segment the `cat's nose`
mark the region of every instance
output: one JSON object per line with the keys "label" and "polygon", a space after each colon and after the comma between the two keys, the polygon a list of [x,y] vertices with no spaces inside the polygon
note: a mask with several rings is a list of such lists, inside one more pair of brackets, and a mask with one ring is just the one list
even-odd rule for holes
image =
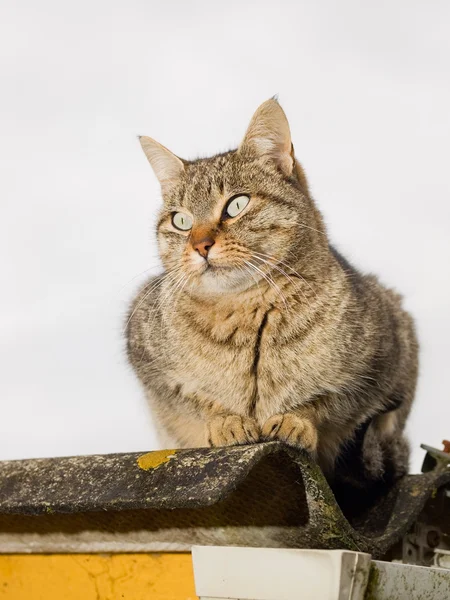
{"label": "cat's nose", "polygon": [[209,237],[206,237],[202,239],[194,242],[192,244],[193,248],[203,257],[207,259],[208,253],[211,248],[215,243],[213,239]]}

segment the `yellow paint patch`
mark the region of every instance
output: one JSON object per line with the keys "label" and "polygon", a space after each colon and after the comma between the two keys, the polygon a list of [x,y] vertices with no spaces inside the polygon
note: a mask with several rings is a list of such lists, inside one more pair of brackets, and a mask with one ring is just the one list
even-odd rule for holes
{"label": "yellow paint patch", "polygon": [[139,457],[137,461],[139,467],[144,470],[154,469],[167,462],[176,454],[176,450],[162,450],[160,451],[155,451],[147,453]]}
{"label": "yellow paint patch", "polygon": [[162,554],[125,554],[103,555],[90,554],[54,555],[0,555],[0,600],[199,600],[195,593],[191,555],[187,553],[164,553]]}

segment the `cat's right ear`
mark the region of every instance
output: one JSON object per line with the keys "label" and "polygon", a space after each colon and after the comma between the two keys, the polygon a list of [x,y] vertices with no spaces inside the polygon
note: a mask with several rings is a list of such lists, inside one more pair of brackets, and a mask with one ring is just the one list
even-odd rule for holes
{"label": "cat's right ear", "polygon": [[140,136],[139,139],[141,146],[154,172],[160,183],[163,192],[167,190],[178,182],[184,172],[184,164],[182,160],[163,146],[151,138],[146,136]]}

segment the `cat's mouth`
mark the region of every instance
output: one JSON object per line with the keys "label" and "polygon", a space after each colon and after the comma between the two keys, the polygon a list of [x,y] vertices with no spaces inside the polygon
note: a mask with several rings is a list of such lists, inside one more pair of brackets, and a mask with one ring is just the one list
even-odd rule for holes
{"label": "cat's mouth", "polygon": [[215,261],[205,260],[203,265],[198,265],[195,271],[197,280],[198,288],[210,292],[224,293],[225,292],[234,292],[246,289],[254,283],[254,278],[249,278],[249,274],[237,263],[219,264]]}
{"label": "cat's mouth", "polygon": [[215,265],[208,262],[207,262],[204,269],[202,273],[203,274],[207,272],[214,273],[218,273],[226,271],[230,271],[236,267],[224,265]]}

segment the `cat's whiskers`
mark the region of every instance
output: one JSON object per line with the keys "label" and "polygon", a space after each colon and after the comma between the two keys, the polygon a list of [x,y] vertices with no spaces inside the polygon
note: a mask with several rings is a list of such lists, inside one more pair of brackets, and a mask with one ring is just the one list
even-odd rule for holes
{"label": "cat's whiskers", "polygon": [[148,268],[137,274],[121,287],[117,293],[117,295],[121,293],[124,289],[139,277],[158,267],[160,268],[160,265],[155,265]]}
{"label": "cat's whiskers", "polygon": [[258,267],[252,263],[248,261],[244,260],[244,263],[251,268],[262,275],[262,277],[266,280],[270,287],[271,287],[276,291],[283,301],[284,304],[287,311],[289,310],[288,307],[286,300],[280,289],[271,278]]}
{"label": "cat's whiskers", "polygon": [[[168,288],[162,296],[160,296],[152,306],[148,313],[151,318],[148,324],[149,329],[152,329],[155,320],[162,309],[167,307],[167,303],[171,298],[175,299],[179,297],[178,290],[182,285],[184,288],[184,283],[188,281],[190,276],[183,272],[179,272],[183,270],[179,267],[173,274],[174,276],[168,283]],[[164,353],[165,349],[165,344],[161,344],[161,352]],[[162,342],[163,330],[161,327],[160,332],[160,340]],[[152,333],[156,333],[154,329]]]}
{"label": "cat's whiskers", "polygon": [[327,234],[324,232],[312,227],[300,222],[299,225],[303,227],[311,230],[318,233],[323,236],[328,240]]}
{"label": "cat's whiskers", "polygon": [[[271,265],[289,279],[296,289],[300,291],[310,308],[311,304],[306,294],[299,284],[301,280],[301,282],[305,283],[313,293],[315,298],[317,295],[316,290],[312,286],[304,277],[289,265],[280,260],[275,259],[275,257],[266,254],[255,252],[255,258],[264,256],[264,257],[268,258]],[[300,281],[296,281],[280,267],[277,265],[281,264],[291,271],[293,276],[294,274]],[[264,260],[261,258],[259,258],[259,260]]]}
{"label": "cat's whiskers", "polygon": [[[268,275],[263,273],[261,270],[251,263],[247,263],[246,259],[256,258],[258,257],[250,255],[247,249],[242,247],[241,245],[235,242],[227,242],[229,243],[224,245],[224,249],[229,249],[230,246],[235,250],[233,258],[237,261],[236,268],[243,269],[242,265],[242,261],[247,264],[248,264],[261,274],[269,284],[272,287],[279,293],[280,293],[286,305],[286,302],[284,297],[280,290],[273,280],[268,280]],[[249,274],[252,278],[257,286],[261,297],[263,297],[263,294],[260,288],[258,279],[253,275],[252,269],[245,268],[245,272]]]}
{"label": "cat's whiskers", "polygon": [[152,281],[144,287],[144,291],[147,287],[151,288],[146,291],[144,295],[139,302],[135,307],[129,317],[127,321],[123,330],[124,335],[133,317],[137,311],[143,303],[148,297],[157,287],[161,286],[164,281],[169,277],[169,274],[164,274],[160,280],[156,282],[156,283]]}
{"label": "cat's whiskers", "polygon": [[268,261],[254,254],[253,258],[262,262],[275,269],[283,275],[294,287],[294,289],[298,289],[301,293],[307,304],[311,309],[311,304],[303,290],[299,286],[299,282],[293,279],[282,269],[276,264]]}
{"label": "cat's whiskers", "polygon": [[253,275],[252,271],[248,267],[242,266],[241,265],[240,269],[249,274],[254,281],[258,290],[259,296],[260,296],[263,301],[264,299],[264,295],[260,287],[258,279]]}
{"label": "cat's whiskers", "polygon": [[[254,251],[254,254],[264,257],[275,262],[276,265],[281,264],[292,272],[292,274],[296,276],[300,279],[310,288],[312,292],[316,295],[316,291],[306,278],[303,276],[289,265],[273,256],[266,254]],[[292,255],[294,254],[290,252]]]}
{"label": "cat's whiskers", "polygon": [[156,300],[152,307],[149,311],[149,315],[152,316],[152,321],[150,322],[150,326],[152,324],[155,316],[159,311],[163,305],[167,302],[174,293],[178,286],[185,280],[186,274],[180,268],[173,272],[173,277],[167,281],[167,288]]}
{"label": "cat's whiskers", "polygon": [[[133,317],[142,305],[152,292],[166,282],[170,285],[173,279],[177,278],[179,274],[178,268],[177,270],[169,272],[162,276],[160,280],[155,283],[151,282],[149,285],[152,287],[146,292],[137,305],[133,310],[125,326],[123,334],[125,333]],[[154,311],[152,310],[150,314]]]}
{"label": "cat's whiskers", "polygon": [[[296,275],[304,280],[304,281],[311,289],[316,294],[315,290],[314,289],[306,278],[299,273],[293,270],[290,266],[285,263],[281,263],[279,264],[283,264],[291,269]],[[350,281],[352,280],[352,273],[346,273],[342,268],[339,273],[346,279]],[[287,254],[291,255],[295,261],[298,258],[295,253],[291,250],[287,250]]]}
{"label": "cat's whiskers", "polygon": [[180,298],[183,290],[189,281],[189,279],[194,275],[191,273],[184,275],[184,276],[180,282],[176,284],[175,288],[173,289],[171,293],[174,300],[174,303],[171,310],[175,311],[177,302]]}
{"label": "cat's whiskers", "polygon": [[185,278],[182,283],[178,288],[178,290],[174,290],[174,302],[172,306],[172,311],[175,313],[177,309],[177,305],[182,296],[182,293],[185,288],[194,274],[190,273]]}
{"label": "cat's whiskers", "polygon": [[263,295],[260,288],[258,279],[254,276],[251,270],[246,267],[241,266],[238,268],[244,272],[244,273],[248,273],[254,281],[256,285],[258,288],[259,293],[261,296]]}

